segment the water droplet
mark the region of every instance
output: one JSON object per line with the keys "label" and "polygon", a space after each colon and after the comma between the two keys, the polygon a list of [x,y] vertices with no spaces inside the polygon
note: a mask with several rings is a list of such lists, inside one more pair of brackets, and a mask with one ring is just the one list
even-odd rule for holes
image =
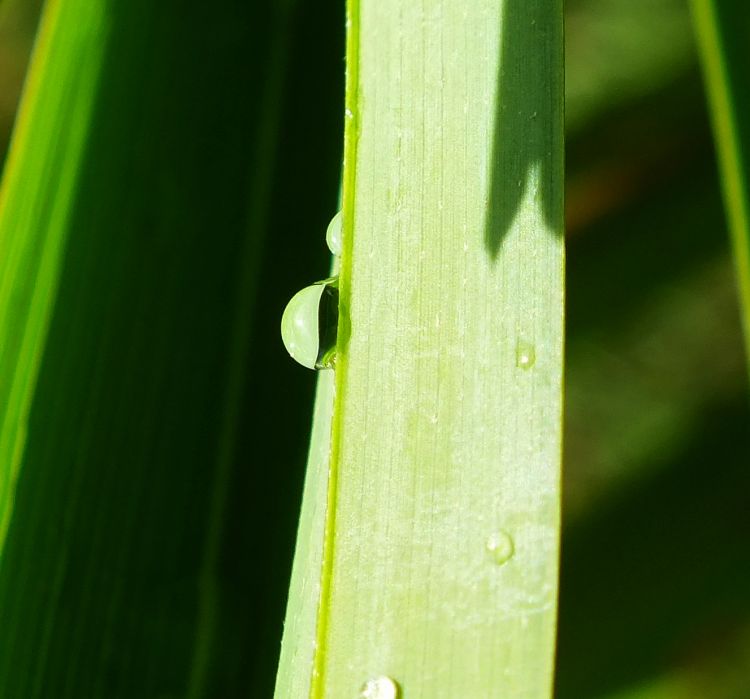
{"label": "water droplet", "polygon": [[523,369],[530,369],[534,365],[536,358],[534,345],[525,341],[518,341],[516,349],[516,367]]}
{"label": "water droplet", "polygon": [[348,108],[346,108],[345,111],[345,116],[346,118],[351,120],[354,116],[352,110]]}
{"label": "water droplet", "polygon": [[326,234],[326,242],[331,252],[336,256],[340,256],[342,249],[342,213],[340,210],[332,219],[328,226]]}
{"label": "water droplet", "polygon": [[282,316],[281,327],[282,340],[288,352],[297,362],[310,369],[332,368],[334,362],[338,316],[338,278],[331,278],[316,283],[303,289],[295,294],[287,305]]}
{"label": "water droplet", "polygon": [[381,676],[367,681],[362,687],[359,694],[360,699],[400,699],[401,695],[399,686],[392,678],[385,676]]}
{"label": "water droplet", "polygon": [[490,535],[486,542],[485,547],[493,562],[498,565],[502,565],[509,561],[514,553],[514,544],[512,538],[507,532],[501,530]]}

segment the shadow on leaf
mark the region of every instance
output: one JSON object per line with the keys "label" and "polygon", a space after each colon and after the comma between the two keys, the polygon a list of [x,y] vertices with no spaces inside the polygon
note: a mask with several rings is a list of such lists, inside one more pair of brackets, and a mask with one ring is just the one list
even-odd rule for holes
{"label": "shadow on leaf", "polygon": [[[529,196],[529,188],[535,188],[534,197],[541,209],[545,226],[559,234],[563,231],[561,197],[555,190],[557,159],[561,163],[562,131],[554,125],[560,111],[563,97],[563,77],[556,67],[563,64],[556,52],[562,50],[560,7],[557,12],[549,12],[549,2],[541,0],[507,0],[503,5],[501,59],[498,66],[495,129],[491,164],[485,246],[492,259],[496,259],[524,199]],[[539,52],[529,53],[529,46],[540,47]]]}

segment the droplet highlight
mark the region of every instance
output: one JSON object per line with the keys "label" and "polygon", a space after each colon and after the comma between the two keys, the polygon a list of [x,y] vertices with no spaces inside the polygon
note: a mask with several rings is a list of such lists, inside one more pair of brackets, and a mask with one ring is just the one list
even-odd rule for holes
{"label": "droplet highlight", "polygon": [[385,676],[369,679],[362,687],[359,696],[360,699],[400,699],[401,695],[400,688],[397,682],[389,677]]}
{"label": "droplet highlight", "polygon": [[337,257],[341,257],[342,247],[342,230],[343,226],[342,217],[342,213],[340,210],[332,219],[327,228],[326,235],[326,242],[331,253]]}
{"label": "droplet highlight", "polygon": [[513,540],[507,532],[501,530],[490,535],[487,539],[485,546],[486,550],[492,561],[497,565],[503,565],[509,561],[512,557],[515,549]]}
{"label": "droplet highlight", "polygon": [[338,278],[330,278],[307,287],[296,293],[287,305],[282,316],[281,325],[282,340],[290,356],[303,366],[312,369],[332,368],[335,358],[336,339],[338,319]]}
{"label": "droplet highlight", "polygon": [[519,341],[516,348],[516,367],[523,369],[529,369],[533,367],[535,363],[536,357],[535,349],[534,345],[525,341]]}

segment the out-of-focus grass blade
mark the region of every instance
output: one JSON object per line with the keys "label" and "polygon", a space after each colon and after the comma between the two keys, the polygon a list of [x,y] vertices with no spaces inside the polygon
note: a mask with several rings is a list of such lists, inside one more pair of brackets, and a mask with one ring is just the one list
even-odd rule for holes
{"label": "out-of-focus grass blade", "polygon": [[[340,277],[341,309],[329,467],[320,469],[320,441],[312,447],[307,497],[318,497],[328,476],[324,523],[313,515],[324,505],[305,503],[308,516],[298,550],[277,690],[277,697],[389,696],[400,686],[404,696],[476,697],[499,696],[539,698],[550,696],[556,608],[563,312],[562,171],[562,5],[558,2],[491,0],[423,5],[394,0],[352,0],[349,5],[346,157],[344,177],[344,247]],[[324,537],[317,556],[306,535]],[[315,628],[306,605],[318,605]]]}
{"label": "out-of-focus grass blade", "polygon": [[[303,449],[287,436],[302,424],[307,385],[289,363],[275,331],[289,280],[313,257],[324,263],[323,217],[330,217],[335,201],[338,152],[329,115],[337,111],[326,80],[310,81],[310,70],[340,67],[340,42],[332,40],[310,57],[310,31],[318,42],[332,12],[306,1],[192,4],[143,0],[53,0],[47,7],[4,180],[0,218],[0,475],[3,536],[0,564],[0,697],[223,697],[268,695],[286,567],[285,524],[266,524],[296,504],[293,465]],[[291,65],[305,66],[294,90],[288,89]],[[307,86],[312,82],[323,107],[315,109]],[[271,221],[279,234],[263,239]]]}
{"label": "out-of-focus grass blade", "polygon": [[712,117],[724,189],[725,206],[733,242],[746,344],[750,348],[750,80],[747,69],[750,52],[747,45],[750,38],[750,7],[742,0],[692,0],[693,16],[699,43]]}
{"label": "out-of-focus grass blade", "polygon": [[37,32],[41,7],[41,0],[7,0],[0,4],[0,162],[4,162],[7,155],[11,131],[17,112],[21,91],[26,75],[33,42]]}
{"label": "out-of-focus grass blade", "polygon": [[107,34],[107,26],[100,3],[55,0],[48,5],[38,40],[37,57],[26,84],[25,110],[20,115],[0,194],[0,397],[0,552],[4,542],[11,510],[19,461],[23,458],[27,421],[56,287],[62,253],[67,239],[69,219],[95,98]]}

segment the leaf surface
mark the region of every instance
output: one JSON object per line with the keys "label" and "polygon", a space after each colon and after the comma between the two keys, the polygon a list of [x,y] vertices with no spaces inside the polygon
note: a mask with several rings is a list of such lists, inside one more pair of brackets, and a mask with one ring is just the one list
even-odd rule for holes
{"label": "leaf surface", "polygon": [[[300,539],[277,689],[278,698],[353,696],[371,680],[388,677],[409,697],[549,697],[551,689],[556,607],[563,330],[562,149],[562,3],[506,1],[420,3],[363,0],[349,4],[346,157],[344,171],[344,243],[340,277],[341,311],[328,469],[320,467],[321,428],[311,450],[308,499],[327,489],[324,522],[306,526]],[[318,555],[310,557],[309,535],[324,537]],[[306,605],[318,606],[314,629]],[[321,503],[305,503],[308,512],[321,512]]]}

